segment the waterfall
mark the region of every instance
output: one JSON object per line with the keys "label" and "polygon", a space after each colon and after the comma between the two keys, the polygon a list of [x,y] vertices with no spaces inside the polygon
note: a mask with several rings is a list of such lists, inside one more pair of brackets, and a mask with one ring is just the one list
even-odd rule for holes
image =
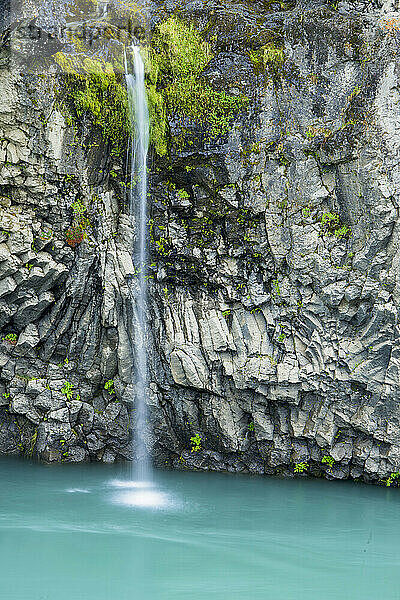
{"label": "waterfall", "polygon": [[132,257],[136,276],[132,278],[130,286],[133,309],[132,331],[134,363],[133,376],[134,395],[133,412],[133,449],[136,460],[132,461],[131,481],[114,481],[112,485],[123,490],[116,495],[116,501],[127,506],[146,508],[159,508],[170,505],[172,501],[169,494],[159,490],[152,480],[152,468],[150,456],[145,441],[148,424],[147,404],[148,380],[146,321],[147,307],[147,187],[147,157],[149,142],[149,115],[144,78],[144,65],[138,47],[132,46],[125,55],[125,73],[128,96],[129,116],[132,128],[132,132],[129,156],[130,173],[129,206],[132,223],[135,233],[135,241],[132,245]]}
{"label": "waterfall", "polygon": [[129,115],[132,127],[132,137],[130,147],[130,174],[129,207],[132,220],[136,233],[136,239],[132,249],[132,256],[135,269],[136,277],[131,284],[132,297],[134,301],[133,335],[134,373],[134,380],[135,400],[133,405],[134,443],[137,459],[133,463],[133,479],[142,482],[148,482],[151,478],[151,464],[150,457],[145,444],[145,438],[148,419],[146,399],[148,391],[148,376],[146,336],[147,276],[147,157],[149,141],[149,116],[144,78],[144,65],[138,47],[131,46],[132,60],[130,65],[129,57],[125,54],[125,72],[128,97]]}

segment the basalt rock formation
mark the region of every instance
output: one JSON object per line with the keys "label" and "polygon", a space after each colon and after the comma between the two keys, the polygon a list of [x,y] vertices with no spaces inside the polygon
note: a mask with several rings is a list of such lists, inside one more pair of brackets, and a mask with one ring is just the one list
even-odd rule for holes
{"label": "basalt rock formation", "polygon": [[[316,2],[187,2],[177,10],[173,2],[153,4],[149,12],[147,80],[154,128],[149,194],[151,262],[149,268],[150,437],[157,465],[287,475],[295,473],[393,483],[400,469],[399,214],[400,169],[399,6],[391,2]],[[21,74],[10,68],[5,47],[1,67],[0,126],[1,130],[0,217],[1,452],[34,454],[47,461],[113,460],[130,457],[129,411],[132,394],[132,307],[128,282],[135,274],[130,255],[133,233],[127,213],[124,145],[127,133],[120,128],[117,143],[91,104],[71,92],[71,76]],[[120,81],[116,77],[113,98],[120,98]]]}

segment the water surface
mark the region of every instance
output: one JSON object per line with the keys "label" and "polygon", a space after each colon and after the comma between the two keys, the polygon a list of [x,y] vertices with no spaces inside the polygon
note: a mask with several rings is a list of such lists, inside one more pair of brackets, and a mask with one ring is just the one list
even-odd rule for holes
{"label": "water surface", "polygon": [[47,466],[4,458],[0,463],[1,492],[0,507],[0,598],[6,600],[334,600],[399,599],[398,570],[400,559],[400,490],[344,483],[301,479],[289,480],[188,472],[158,472],[160,508],[146,507],[146,490],[127,489],[114,484],[125,477],[124,466],[68,465]]}

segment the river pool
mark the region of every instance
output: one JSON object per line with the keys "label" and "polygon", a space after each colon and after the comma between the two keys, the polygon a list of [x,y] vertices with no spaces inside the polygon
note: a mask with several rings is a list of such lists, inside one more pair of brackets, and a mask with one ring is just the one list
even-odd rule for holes
{"label": "river pool", "polygon": [[127,466],[81,465],[44,465],[3,458],[0,462],[1,499],[0,504],[0,600],[348,600],[374,599],[391,600],[400,598],[398,579],[400,559],[400,490],[321,480],[267,478],[190,472],[156,472],[156,486],[140,489],[126,486]]}

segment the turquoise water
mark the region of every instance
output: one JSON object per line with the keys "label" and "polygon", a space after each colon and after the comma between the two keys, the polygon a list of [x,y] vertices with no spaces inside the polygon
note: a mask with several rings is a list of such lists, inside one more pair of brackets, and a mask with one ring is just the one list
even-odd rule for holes
{"label": "turquoise water", "polygon": [[1,460],[0,465],[1,490],[0,509],[0,598],[6,600],[286,600],[399,599],[398,570],[400,559],[400,490],[343,483],[300,479],[294,480],[183,472],[158,472],[161,510],[136,505],[147,502],[151,489],[137,497],[138,491],[118,487],[114,481],[124,479],[124,467],[94,465],[74,466],[46,466],[11,460]]}

